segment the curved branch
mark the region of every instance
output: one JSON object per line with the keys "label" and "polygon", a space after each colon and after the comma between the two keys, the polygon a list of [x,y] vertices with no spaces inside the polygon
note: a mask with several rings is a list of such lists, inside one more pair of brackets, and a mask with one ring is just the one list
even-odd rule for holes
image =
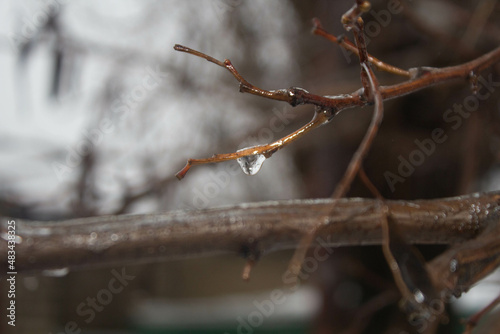
{"label": "curved branch", "polygon": [[[178,51],[187,53],[204,59],[228,70],[235,78],[239,82],[240,92],[248,93],[270,99],[286,102],[293,106],[308,104],[315,105],[318,112],[326,112],[325,121],[315,118],[297,131],[270,144],[264,145],[226,154],[217,154],[209,158],[199,159],[189,159],[184,167],[176,175],[179,180],[184,177],[192,165],[219,162],[238,159],[242,157],[261,155],[268,157],[278,150],[305,134],[305,129],[310,130],[330,121],[341,110],[357,106],[363,106],[373,102],[368,93],[368,81],[366,72],[362,70],[362,81],[364,87],[351,94],[332,96],[322,96],[310,93],[300,87],[292,87],[288,89],[266,90],[257,87],[245,80],[228,59],[221,61],[196,50],[177,44],[173,48]],[[443,68],[418,67],[409,70],[410,80],[390,86],[378,86],[378,92],[383,100],[399,97],[437,84],[459,79],[477,80],[477,74],[500,60],[500,46],[492,51],[476,59],[461,65]],[[360,48],[358,52],[361,63],[370,61],[366,48]]]}
{"label": "curved branch", "polygon": [[[359,90],[351,94],[346,94],[334,96],[322,96],[310,93],[302,88],[292,87],[288,89],[266,90],[257,87],[245,80],[236,70],[229,60],[222,62],[200,52],[178,44],[174,46],[174,50],[185,52],[205,59],[229,70],[240,84],[240,92],[243,92],[275,100],[286,102],[293,106],[305,104],[312,104],[324,108],[329,108],[336,111],[357,106],[363,106],[370,103],[363,98],[363,94]],[[487,68],[500,61],[500,46],[493,50],[471,61],[459,65],[441,68],[422,67],[414,68],[409,70],[412,79],[401,83],[388,86],[380,86],[380,91],[384,100],[403,96],[437,84],[459,79],[468,79],[472,73],[476,75]]]}
{"label": "curved branch", "polygon": [[[383,243],[380,216],[376,200],[355,198],[335,200],[300,200],[246,204],[229,207],[196,211],[178,211],[156,214],[106,216],[47,222],[1,218],[0,267],[6,273],[8,221],[14,220],[16,228],[16,271],[21,272],[37,271],[61,268],[75,269],[118,264],[160,261],[197,256],[206,256],[223,253],[235,253],[243,257],[257,259],[261,256],[274,251],[294,248],[306,233],[317,226],[318,220],[326,210],[333,207],[327,221],[317,231],[313,245],[329,246],[370,245]],[[443,199],[412,201],[387,201],[391,216],[409,242],[423,244],[451,244],[471,239],[487,228],[499,224],[500,192]]]}

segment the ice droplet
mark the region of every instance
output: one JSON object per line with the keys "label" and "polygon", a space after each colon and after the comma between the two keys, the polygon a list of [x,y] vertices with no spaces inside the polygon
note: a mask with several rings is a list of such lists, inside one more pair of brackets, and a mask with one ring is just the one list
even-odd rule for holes
{"label": "ice droplet", "polygon": [[255,154],[253,155],[245,156],[237,159],[237,161],[244,173],[248,175],[254,175],[258,173],[263,163],[266,159],[265,155],[259,154]]}
{"label": "ice droplet", "polygon": [[421,290],[417,289],[414,292],[414,296],[415,300],[417,303],[421,303],[424,302],[425,298],[425,297]]}
{"label": "ice droplet", "polygon": [[458,261],[455,259],[454,259],[450,261],[450,272],[454,273],[455,272],[457,271],[458,267]]}

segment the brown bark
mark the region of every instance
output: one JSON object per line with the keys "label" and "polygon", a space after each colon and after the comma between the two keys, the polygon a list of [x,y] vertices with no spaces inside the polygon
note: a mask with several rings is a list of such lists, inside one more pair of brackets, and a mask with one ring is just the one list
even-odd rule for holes
{"label": "brown bark", "polygon": [[[206,256],[222,253],[235,253],[244,257],[257,259],[261,256],[277,250],[294,248],[305,234],[318,224],[318,220],[328,208],[333,208],[328,220],[318,230],[313,244],[328,247],[382,244],[382,238],[380,206],[378,200],[351,198],[336,200],[299,200],[245,204],[229,207],[196,211],[177,211],[155,214],[104,216],[61,221],[28,221],[3,217],[0,226],[1,241],[0,246],[0,258],[3,273],[7,271],[7,222],[14,219],[17,238],[15,268],[18,273],[64,268],[73,269],[83,269],[97,266],[170,260],[196,256]],[[472,239],[483,231],[498,225],[500,193],[493,192],[445,199],[408,201],[387,201],[391,216],[408,242],[415,244],[452,244]]]}

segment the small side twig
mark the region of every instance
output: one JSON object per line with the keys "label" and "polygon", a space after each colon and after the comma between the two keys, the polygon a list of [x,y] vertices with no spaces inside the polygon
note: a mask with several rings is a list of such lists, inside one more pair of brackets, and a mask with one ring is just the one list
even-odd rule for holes
{"label": "small side twig", "polygon": [[179,180],[183,178],[192,166],[202,164],[223,162],[224,161],[235,160],[246,157],[253,156],[261,156],[267,159],[272,156],[275,152],[283,148],[312,130],[322,125],[327,123],[334,117],[335,113],[329,109],[320,109],[318,107],[312,120],[297,130],[286,136],[281,138],[276,141],[269,144],[255,146],[242,149],[232,153],[220,154],[216,154],[209,158],[199,159],[189,159],[184,167],[175,175]]}
{"label": "small side twig", "polygon": [[339,198],[345,195],[356,175],[359,171],[364,158],[368,152],[381,124],[383,117],[383,102],[375,75],[367,63],[362,63],[363,70],[368,76],[371,91],[371,95],[373,96],[375,105],[372,120],[366,134],[357,150],[356,151],[353,156],[342,179],[336,188],[332,196],[333,199]]}
{"label": "small side twig", "polygon": [[356,0],[354,5],[347,12],[342,15],[341,21],[344,26],[348,31],[352,28],[356,21],[360,18],[362,14],[367,12],[371,9],[371,5],[369,1],[360,0]]}

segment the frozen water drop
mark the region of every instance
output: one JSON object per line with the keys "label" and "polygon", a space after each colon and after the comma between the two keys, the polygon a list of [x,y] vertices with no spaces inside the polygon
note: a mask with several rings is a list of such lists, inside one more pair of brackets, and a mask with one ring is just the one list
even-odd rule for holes
{"label": "frozen water drop", "polygon": [[421,290],[417,289],[414,292],[414,296],[415,300],[417,303],[421,303],[424,302],[425,298],[425,297]]}
{"label": "frozen water drop", "polygon": [[245,156],[237,159],[237,161],[240,166],[245,174],[249,175],[253,175],[257,174],[266,158],[264,155],[260,154],[255,154],[253,155]]}
{"label": "frozen water drop", "polygon": [[450,261],[450,272],[454,273],[455,272],[457,271],[458,267],[458,261],[455,259],[454,259]]}

